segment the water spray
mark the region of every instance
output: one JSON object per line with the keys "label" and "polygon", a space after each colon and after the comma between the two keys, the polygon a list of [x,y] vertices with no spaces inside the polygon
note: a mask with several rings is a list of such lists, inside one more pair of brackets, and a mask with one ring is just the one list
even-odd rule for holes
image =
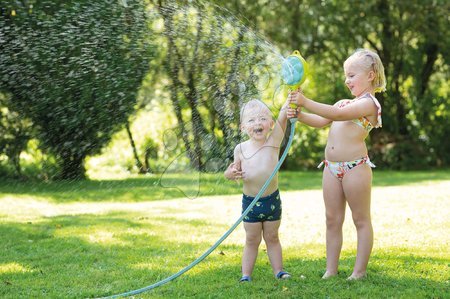
{"label": "water spray", "polygon": [[[283,163],[287,155],[292,144],[293,138],[295,131],[295,123],[298,118],[290,118],[291,127],[288,141],[284,151],[273,171],[256,196],[247,208],[225,234],[204,253],[190,264],[176,273],[160,281],[148,286],[138,289],[102,298],[117,298],[126,297],[139,294],[156,288],[173,280],[180,276],[194,267],[202,261],[220,245],[235,229],[254,206],[263,194]],[[282,62],[281,77],[290,90],[296,90],[305,81],[308,73],[308,66],[304,58],[300,55],[299,51],[296,50]]]}

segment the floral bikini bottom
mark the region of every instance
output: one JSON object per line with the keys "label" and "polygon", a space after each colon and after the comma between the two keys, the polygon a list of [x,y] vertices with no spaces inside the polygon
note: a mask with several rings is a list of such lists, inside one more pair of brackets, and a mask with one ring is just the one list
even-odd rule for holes
{"label": "floral bikini bottom", "polygon": [[317,168],[321,168],[324,163],[325,165],[334,176],[340,180],[342,180],[344,176],[348,171],[357,166],[363,164],[367,164],[372,168],[376,167],[370,160],[368,156],[355,160],[346,162],[335,162],[329,161],[325,159],[319,164]]}

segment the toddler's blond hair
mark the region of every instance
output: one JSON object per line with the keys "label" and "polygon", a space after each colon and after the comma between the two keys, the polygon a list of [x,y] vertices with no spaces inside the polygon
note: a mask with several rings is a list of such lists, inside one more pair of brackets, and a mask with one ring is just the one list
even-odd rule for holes
{"label": "toddler's blond hair", "polygon": [[243,104],[240,111],[240,120],[242,123],[244,115],[244,114],[246,111],[250,111],[253,109],[258,108],[266,113],[271,117],[272,117],[272,115],[271,111],[267,106],[266,104],[265,104],[261,101],[257,99],[253,99]]}

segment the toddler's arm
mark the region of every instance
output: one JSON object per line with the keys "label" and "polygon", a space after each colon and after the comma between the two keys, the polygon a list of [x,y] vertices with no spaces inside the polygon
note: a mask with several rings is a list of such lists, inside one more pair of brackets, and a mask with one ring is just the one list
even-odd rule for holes
{"label": "toddler's arm", "polygon": [[235,147],[234,154],[234,160],[227,168],[224,173],[225,178],[229,180],[238,180],[243,178],[244,174],[244,173],[241,168],[241,163],[239,155],[239,145]]}
{"label": "toddler's arm", "polygon": [[271,136],[273,143],[275,146],[279,146],[281,143],[283,139],[287,125],[288,111],[289,104],[289,100],[288,98],[281,108],[279,113],[278,118],[275,123],[274,126]]}

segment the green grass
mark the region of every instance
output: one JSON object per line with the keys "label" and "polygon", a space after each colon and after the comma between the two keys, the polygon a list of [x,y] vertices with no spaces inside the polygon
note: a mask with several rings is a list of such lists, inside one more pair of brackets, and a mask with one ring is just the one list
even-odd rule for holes
{"label": "green grass", "polygon": [[[175,273],[206,251],[239,217],[241,186],[224,180],[220,174],[196,175],[170,174],[163,176],[117,180],[99,180],[80,182],[29,182],[1,181],[0,189],[0,298],[89,298],[115,294],[150,285]],[[376,170],[374,174],[373,213],[375,244],[368,271],[369,275],[365,281],[348,282],[344,279],[351,274],[355,256],[355,235],[349,212],[344,227],[344,244],[338,277],[325,281],[320,279],[325,267],[324,222],[320,172],[281,172],[280,179],[284,209],[281,231],[285,268],[294,275],[292,280],[279,282],[274,279],[262,244],[253,276],[254,280],[251,284],[238,284],[244,233],[241,226],[215,251],[196,267],[177,279],[152,291],[141,294],[138,298],[411,298],[449,298],[450,258],[449,249],[450,213],[450,175],[448,171],[388,172]]]}
{"label": "green grass", "polygon": [[[0,181],[0,192],[5,195],[18,196],[24,196],[29,195],[35,198],[40,198],[54,202],[100,202],[104,201],[129,202],[153,201],[185,197],[193,199],[202,196],[206,196],[236,194],[241,192],[242,186],[226,180],[221,174],[208,174],[190,173],[188,174],[155,174],[144,177],[132,177],[124,179],[104,180],[50,182],[34,181],[20,181],[4,180]],[[450,180],[450,171],[446,170],[400,172],[402,171],[381,171],[375,170],[373,186],[398,186],[431,181]],[[284,191],[305,190],[321,190],[321,171],[306,172],[283,171],[279,177],[280,190]]]}

